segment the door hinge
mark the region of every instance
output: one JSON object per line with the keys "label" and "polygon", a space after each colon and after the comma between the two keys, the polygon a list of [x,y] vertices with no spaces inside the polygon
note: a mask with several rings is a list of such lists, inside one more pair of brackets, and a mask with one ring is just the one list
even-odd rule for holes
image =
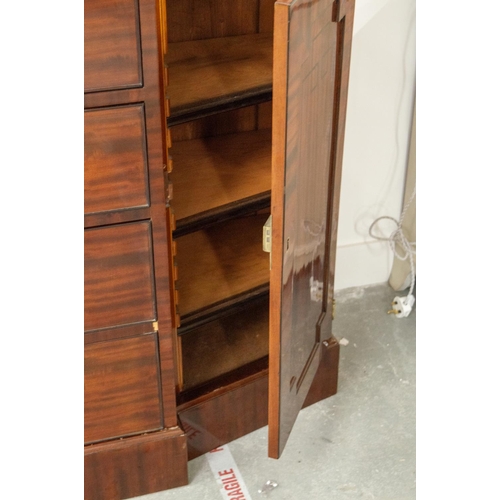
{"label": "door hinge", "polygon": [[152,324],[152,327],[154,332],[158,332],[158,321],[154,321]]}
{"label": "door hinge", "polygon": [[332,320],[336,319],[335,318],[336,312],[336,303],[335,299],[333,299],[332,304]]}
{"label": "door hinge", "polygon": [[270,265],[271,270],[272,254],[272,215],[270,215],[267,220],[263,227],[263,251],[270,253],[269,259]]}

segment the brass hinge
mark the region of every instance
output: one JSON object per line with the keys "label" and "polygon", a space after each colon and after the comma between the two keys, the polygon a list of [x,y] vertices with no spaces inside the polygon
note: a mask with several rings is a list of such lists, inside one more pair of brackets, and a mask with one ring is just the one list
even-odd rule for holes
{"label": "brass hinge", "polygon": [[158,332],[158,321],[154,321],[152,324],[152,327],[154,332]]}
{"label": "brass hinge", "polygon": [[270,254],[269,258],[270,266],[271,270],[272,254],[272,215],[270,215],[267,220],[263,227],[263,251]]}

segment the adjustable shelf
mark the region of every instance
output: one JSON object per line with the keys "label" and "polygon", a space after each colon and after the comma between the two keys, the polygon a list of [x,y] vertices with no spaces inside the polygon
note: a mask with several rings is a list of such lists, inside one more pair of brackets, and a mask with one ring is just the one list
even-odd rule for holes
{"label": "adjustable shelf", "polygon": [[268,33],[251,34],[174,43],[169,44],[166,59],[169,74],[168,95],[170,99],[170,115],[167,125],[172,126],[215,113],[271,100],[272,94],[273,35]]}
{"label": "adjustable shelf", "polygon": [[175,159],[175,167],[171,175],[174,191],[172,205],[175,213],[177,229],[174,235],[176,238],[211,224],[249,212],[270,207],[271,170],[271,130],[266,129],[193,140],[174,142],[170,152]]}
{"label": "adjustable shelf", "polygon": [[269,302],[267,298],[248,305],[244,314],[238,311],[224,317],[215,319],[181,337],[182,349],[182,362],[184,369],[184,379],[183,390],[198,387],[222,376],[226,376],[235,370],[251,370],[252,365],[257,362],[260,370],[266,368],[264,359],[268,354],[269,330]]}
{"label": "adjustable shelf", "polygon": [[269,255],[262,250],[262,228],[268,216],[268,212],[231,220],[181,237],[177,239],[177,261],[179,272],[177,286],[179,293],[179,310],[181,317],[181,327],[191,317],[201,314],[208,319],[212,309],[213,314],[224,308],[225,303],[232,307],[251,299],[257,295],[265,294],[269,283]]}

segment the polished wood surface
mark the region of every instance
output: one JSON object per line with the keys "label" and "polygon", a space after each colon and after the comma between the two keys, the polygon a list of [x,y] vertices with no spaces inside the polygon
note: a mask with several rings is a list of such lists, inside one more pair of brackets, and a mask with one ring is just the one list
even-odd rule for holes
{"label": "polished wood surface", "polygon": [[[269,381],[268,372],[263,366],[260,371],[232,383],[222,385],[217,388],[212,386],[212,391],[186,402],[179,407],[179,417],[187,436],[188,450],[189,459],[193,459],[217,447],[249,433],[268,424],[268,393]],[[336,393],[339,355],[339,344],[333,341],[326,346],[322,344],[320,349],[321,354],[319,367],[308,394],[304,402],[303,407],[311,405]],[[237,409],[237,418],[233,415]]]}
{"label": "polished wood surface", "polygon": [[109,442],[87,446],[85,447],[84,500],[121,500],[185,485],[188,483],[186,436],[181,429],[175,427],[171,429]]}
{"label": "polished wood surface", "polygon": [[286,133],[287,74],[288,52],[288,33],[289,13],[287,7],[276,5],[274,17],[273,74],[273,81],[274,89],[273,98],[272,159],[272,193],[271,197],[272,231],[272,251],[270,257],[271,264],[270,277],[270,304],[269,381],[269,404],[268,408],[269,442],[269,456],[278,456],[279,436],[280,392],[281,322],[282,257],[283,247],[284,191],[285,167]]}
{"label": "polished wood surface", "polygon": [[142,63],[139,18],[139,0],[84,0],[84,87],[86,92],[90,92],[129,87],[133,86],[138,87],[142,85]]}
{"label": "polished wood surface", "polygon": [[271,130],[259,130],[227,135],[174,143],[170,151],[175,160],[175,168],[171,176],[175,191],[172,204],[176,217],[178,226],[182,224],[182,219],[269,191],[271,187]]}
{"label": "polished wood surface", "polygon": [[85,230],[84,244],[85,308],[84,320],[85,330],[94,330],[114,326],[124,325],[156,319],[155,295],[153,273],[153,261],[150,222],[135,222],[127,224]]}
{"label": "polished wood surface", "polygon": [[[187,464],[185,435],[178,428],[175,395],[176,376],[171,303],[169,265],[172,255],[167,236],[163,167],[167,162],[165,143],[164,72],[162,67],[164,46],[161,42],[163,5],[154,0],[85,0],[85,107],[88,114],[98,110],[130,106],[143,107],[142,117],[144,157],[129,162],[148,167],[144,174],[149,195],[147,206],[131,208],[130,200],[125,199],[120,208],[90,213],[85,216],[87,246],[86,272],[93,282],[85,292],[86,304],[91,304],[90,327],[94,329],[86,334],[86,350],[100,353],[101,369],[87,376],[85,396],[88,401],[106,392],[109,403],[118,402],[117,410],[127,404],[127,412],[116,416],[117,423],[128,418],[141,424],[120,432],[132,432],[162,428],[169,428],[142,436],[112,439],[116,432],[107,418],[116,410],[110,407],[104,409],[105,425],[99,431],[99,439],[112,440],[85,447],[85,499],[124,499],[187,484]],[[134,144],[138,144],[140,135],[129,117],[114,125],[118,141],[106,140],[101,150],[111,157],[121,148],[124,153]],[[144,187],[144,182],[133,175],[133,169],[120,168],[115,155],[109,168],[114,169],[119,183],[129,182],[130,192]],[[133,338],[153,338],[147,349],[141,345],[136,349],[120,348],[116,356],[104,356],[100,350],[115,342],[125,345]],[[120,234],[120,227],[148,225],[148,238],[139,230],[135,236]],[[156,383],[156,422],[151,418],[152,385]],[[117,316],[114,310],[114,303],[124,304],[131,301]],[[132,362],[122,363],[118,358],[126,353]],[[103,310],[100,301],[109,304],[108,318]],[[133,299],[129,290],[135,287],[140,294]],[[128,324],[131,316],[139,317],[139,323]],[[102,133],[112,135],[113,130],[105,127]],[[139,393],[130,393],[138,384],[140,388]],[[110,203],[103,195],[101,202]],[[121,289],[120,282],[125,282],[125,289]],[[129,139],[129,144],[124,144],[123,138]]]}
{"label": "polished wood surface", "polygon": [[244,383],[241,381],[248,381],[249,379],[259,375],[268,370],[268,355],[239,367],[229,372],[225,373],[206,382],[188,389],[185,389],[179,392],[177,401],[179,410],[190,406],[195,399],[198,403],[202,400],[210,399],[214,393],[223,390],[227,387]]}
{"label": "polished wood surface", "polygon": [[206,324],[182,336],[182,343],[184,378],[183,390],[199,385],[268,355],[269,333],[268,301],[264,300],[239,309],[234,313]]}
{"label": "polished wood surface", "polygon": [[145,118],[143,105],[129,105],[86,111],[84,115],[84,206],[86,214],[100,212],[149,206],[149,194]]}
{"label": "polished wood surface", "polygon": [[339,364],[340,346],[337,340],[333,336],[331,338],[323,342],[321,348],[321,357],[319,366],[306,398],[302,407],[306,407],[317,402],[333,395],[337,393],[338,383]]}
{"label": "polished wood surface", "polygon": [[235,219],[182,237],[177,240],[177,258],[179,274],[178,286],[179,296],[179,306],[182,326],[182,316],[224,300],[263,284],[269,281],[269,257],[262,249],[262,228],[267,218],[267,214]]}
{"label": "polished wood surface", "polygon": [[252,103],[252,99],[263,95],[264,99],[270,99],[272,84],[272,35],[264,33],[173,43],[169,44],[166,60],[169,70],[168,96],[170,100],[170,125],[179,116],[189,113],[193,119],[198,112],[201,116],[206,110],[215,109],[221,112],[226,106],[233,109],[238,101],[239,106]]}
{"label": "polished wood surface", "polygon": [[[273,190],[277,184],[277,196],[284,194],[284,212],[279,205],[279,200],[272,203],[273,215],[273,265],[271,277],[271,296],[275,296],[279,304],[271,304],[270,393],[269,428],[269,455],[277,459],[283,450],[297,415],[305,400],[319,363],[320,344],[331,337],[333,286],[330,277],[331,238],[334,184],[331,137],[337,134],[335,117],[339,95],[337,89],[340,83],[336,69],[342,49],[338,36],[339,24],[334,14],[336,7],[330,0],[320,0],[312,3],[305,0],[293,0],[276,4],[275,21],[275,87],[286,80],[286,98],[283,89],[273,109],[274,119],[277,124],[273,168]],[[275,310],[281,310],[279,318]]]}
{"label": "polished wood surface", "polygon": [[84,336],[84,344],[91,344],[93,343],[132,337],[154,333],[156,330],[156,322],[145,322],[143,323],[135,323],[117,328],[113,327],[86,332]]}
{"label": "polished wood surface", "polygon": [[186,433],[188,448],[188,456],[190,460],[210,451],[218,446],[225,444],[262,427],[267,424],[267,391],[268,379],[266,371],[224,387],[207,397],[203,397],[190,403],[179,410],[179,417],[182,427]]}
{"label": "polished wood surface", "polygon": [[149,207],[144,207],[140,208],[105,212],[99,212],[84,215],[84,228],[90,228],[115,224],[119,224],[138,220],[151,219],[151,211]]}
{"label": "polished wood surface", "polygon": [[[157,312],[149,319],[156,318],[158,331],[161,374],[161,387],[163,407],[163,426],[168,427],[176,426],[177,420],[175,405],[175,368],[172,341],[173,333],[170,295],[169,264],[171,253],[167,237],[165,210],[165,197],[163,181],[163,166],[166,162],[164,98],[162,61],[163,57],[159,34],[162,30],[159,4],[154,0],[139,0],[134,4],[137,8],[131,9],[122,7],[120,3],[105,2],[94,2],[97,11],[103,6],[112,5],[121,12],[108,16],[96,15],[95,31],[90,36],[95,38],[97,50],[106,55],[106,43],[115,31],[114,23],[126,14],[133,19],[129,24],[139,22],[139,29],[135,32],[140,35],[139,45],[142,74],[140,86],[124,81],[114,90],[87,92],[84,99],[85,109],[108,108],[115,106],[144,105],[144,110],[148,163],[149,207],[90,214],[85,217],[86,227],[93,227],[92,231],[101,231],[100,225],[117,224],[116,228],[134,220],[149,221],[152,239],[150,246],[153,256],[162,256],[154,258],[153,277],[154,304],[144,305],[145,310],[149,307]],[[97,72],[99,81],[106,79],[108,74],[120,74],[124,58],[109,57]],[[106,320],[103,313],[98,328],[109,328],[103,324],[114,323],[116,319]],[[124,248],[124,255],[134,267],[133,252],[129,252]],[[122,291],[115,296],[105,297],[108,302],[119,301]],[[95,257],[99,255],[99,243],[94,241]],[[97,296],[105,294],[96,282]],[[124,275],[128,273],[125,259],[120,259],[125,268]],[[126,56],[121,47],[117,46],[118,53]],[[141,296],[137,302],[148,300]],[[95,278],[98,279],[99,273],[96,268]],[[91,294],[86,292],[87,303]],[[98,339],[94,332],[91,337]],[[132,248],[137,244],[131,241]],[[110,317],[114,314],[110,309]]]}
{"label": "polished wood surface", "polygon": [[153,333],[139,337],[103,342],[87,345],[85,349],[85,392],[84,407],[85,439],[86,443],[143,432],[160,429],[162,425],[161,406],[159,396],[159,375],[158,354],[156,348],[157,338]]}

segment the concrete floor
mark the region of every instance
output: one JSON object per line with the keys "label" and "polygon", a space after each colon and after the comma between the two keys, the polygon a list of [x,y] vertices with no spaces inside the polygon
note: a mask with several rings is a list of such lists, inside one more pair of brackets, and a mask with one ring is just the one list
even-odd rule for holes
{"label": "concrete floor", "polygon": [[[339,384],[338,394],[301,411],[282,457],[278,460],[267,458],[267,426],[232,442],[228,446],[240,471],[252,499],[288,500],[331,499],[340,500],[363,499],[390,500],[412,500],[416,498],[415,473],[415,438],[416,312],[415,307],[408,318],[399,319],[387,314],[394,296],[403,294],[394,292],[387,284],[344,290],[337,293],[337,317],[334,323],[335,337],[348,339],[348,345],[341,346]],[[184,487],[139,497],[144,500],[218,500],[222,497],[206,458],[202,456],[189,462],[190,484]],[[258,492],[267,480],[275,480],[279,485],[266,495]]]}

